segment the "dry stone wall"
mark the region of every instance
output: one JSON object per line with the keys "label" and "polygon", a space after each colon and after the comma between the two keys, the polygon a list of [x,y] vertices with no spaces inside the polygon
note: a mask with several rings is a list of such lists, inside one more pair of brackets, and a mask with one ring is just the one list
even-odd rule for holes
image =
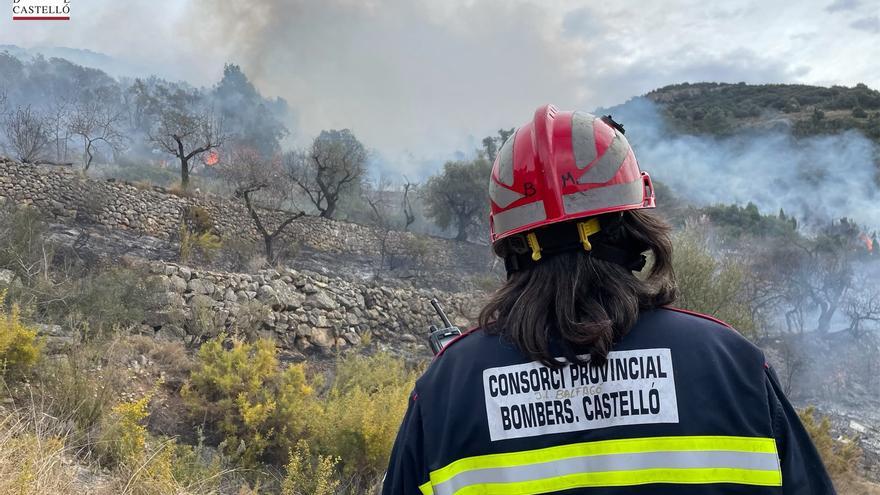
{"label": "dry stone wall", "polygon": [[141,331],[163,338],[178,339],[194,344],[223,332],[244,338],[263,337],[275,340],[281,349],[295,355],[325,353],[342,348],[361,345],[366,337],[376,345],[402,351],[409,355],[428,355],[425,339],[428,325],[440,323],[428,301],[437,296],[456,325],[467,328],[478,310],[482,298],[477,294],[453,294],[426,290],[389,288],[292,270],[266,270],[253,274],[204,271],[172,263],[152,262],[148,266],[153,281],[159,285],[165,296],[158,307],[147,315]]}
{"label": "dry stone wall", "polygon": [[[200,207],[209,213],[221,238],[257,240],[257,233],[243,205],[231,199],[210,195],[183,197],[172,194],[161,188],[142,188],[128,183],[91,179],[67,167],[24,164],[0,156],[0,202],[7,199],[24,204],[31,204],[64,222],[76,220],[93,222],[115,229],[128,229],[162,239],[173,239],[178,233],[181,212],[188,207]],[[344,254],[367,258],[378,256],[381,233],[366,226],[308,216],[293,223],[288,229],[287,239],[315,251]],[[387,240],[388,248],[399,252],[412,251],[413,247],[429,247],[429,260],[432,268],[442,271],[484,272],[491,262],[491,255],[487,247],[401,232],[391,232]],[[284,212],[264,211],[272,225]]]}

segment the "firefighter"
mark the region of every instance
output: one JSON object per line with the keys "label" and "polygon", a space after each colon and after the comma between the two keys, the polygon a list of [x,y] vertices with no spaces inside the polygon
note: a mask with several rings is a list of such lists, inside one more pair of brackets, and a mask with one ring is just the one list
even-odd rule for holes
{"label": "firefighter", "polygon": [[490,177],[490,234],[494,252],[504,260],[508,279],[481,311],[479,327],[463,334],[442,350],[416,384],[392,453],[383,488],[384,495],[524,494],[831,494],[835,492],[817,452],[761,351],[725,323],[711,317],[670,307],[676,295],[668,226],[647,210],[656,206],[650,176],[640,170],[622,127],[609,117],[564,111],[547,104],[500,148]]}

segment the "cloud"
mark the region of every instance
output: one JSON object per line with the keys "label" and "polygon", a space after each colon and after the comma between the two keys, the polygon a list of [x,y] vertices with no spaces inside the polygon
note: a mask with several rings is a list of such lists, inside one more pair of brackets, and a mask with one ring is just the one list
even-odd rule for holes
{"label": "cloud", "polygon": [[825,10],[832,13],[841,11],[854,10],[861,4],[860,0],[836,0],[827,6]]}
{"label": "cloud", "polygon": [[806,65],[795,66],[785,61],[765,58],[747,49],[742,48],[716,54],[708,52],[698,47],[689,45],[670,52],[663,57],[646,56],[627,64],[611,67],[602,74],[602,81],[618,102],[625,99],[627,95],[639,95],[661,86],[675,82],[744,82],[754,84],[796,80],[807,75],[811,69]]}
{"label": "cloud", "polygon": [[880,16],[874,16],[862,18],[852,22],[850,26],[855,29],[865,31],[871,33],[880,33]]}

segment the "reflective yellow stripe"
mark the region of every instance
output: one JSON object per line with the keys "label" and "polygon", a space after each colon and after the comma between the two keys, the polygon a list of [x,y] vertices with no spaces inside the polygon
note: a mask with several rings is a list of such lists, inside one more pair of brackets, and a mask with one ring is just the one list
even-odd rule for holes
{"label": "reflective yellow stripe", "polygon": [[[771,438],[719,436],[679,436],[612,440],[580,443],[519,452],[485,455],[461,459],[430,473],[430,481],[419,488],[424,495],[512,493],[517,494],[539,493],[577,487],[634,485],[652,483],[734,483],[771,486],[782,485],[775,441]],[[669,464],[665,462],[663,454],[668,454]],[[561,464],[567,465],[560,473]]]}
{"label": "reflective yellow stripe", "polygon": [[559,491],[576,488],[630,486],[657,483],[691,484],[724,483],[744,484],[762,486],[781,486],[781,475],[771,472],[730,469],[699,469],[665,470],[622,471],[603,473],[582,473],[517,483],[488,483],[469,486],[455,492],[455,495],[528,495]]}

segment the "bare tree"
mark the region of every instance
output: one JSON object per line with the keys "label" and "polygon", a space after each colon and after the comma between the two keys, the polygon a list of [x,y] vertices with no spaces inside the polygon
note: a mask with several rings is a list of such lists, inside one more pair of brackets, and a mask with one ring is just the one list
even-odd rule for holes
{"label": "bare tree", "polygon": [[880,291],[874,286],[874,277],[863,274],[856,280],[843,305],[843,312],[849,320],[849,326],[847,330],[856,337],[860,337],[866,332],[880,329]]}
{"label": "bare tree", "polygon": [[366,171],[367,151],[349,129],[322,131],[307,151],[285,155],[292,173],[291,178],[307,196],[309,200],[324,218],[333,218],[336,211],[339,199],[361,181]]}
{"label": "bare tree", "polygon": [[118,152],[123,146],[125,139],[121,129],[124,117],[121,109],[112,107],[99,101],[85,102],[77,106],[70,117],[69,131],[82,139],[84,148],[83,163],[84,170],[88,170],[93,160],[97,145],[102,143],[106,145],[114,152]]}
{"label": "bare tree", "polygon": [[43,157],[49,145],[49,139],[45,119],[28,105],[24,107],[19,106],[16,110],[9,113],[4,119],[4,129],[8,143],[16,157],[24,163],[32,163]]}
{"label": "bare tree", "polygon": [[[389,257],[389,239],[393,229],[390,208],[390,182],[387,178],[382,177],[375,186],[371,184],[365,184],[362,196],[370,208],[370,220],[374,227],[374,231],[379,248],[379,261],[377,269],[374,272],[374,279],[376,279],[384,268]],[[389,268],[393,269],[393,265]]]}
{"label": "bare tree", "polygon": [[68,151],[68,146],[70,139],[69,119],[71,110],[71,106],[68,99],[61,98],[56,98],[50,105],[47,111],[47,132],[55,150],[55,160],[59,162],[63,162],[67,159]]}
{"label": "bare tree", "polygon": [[224,143],[224,137],[221,120],[214,115],[212,111],[195,109],[193,105],[187,105],[183,103],[172,104],[170,101],[160,112],[157,124],[150,133],[150,140],[158,145],[165,151],[176,157],[180,163],[181,186],[185,191],[189,186],[190,174],[197,160],[202,154],[219,148]]}
{"label": "bare tree", "polygon": [[411,193],[417,192],[418,188],[418,184],[410,182],[404,175],[405,181],[403,187],[402,208],[405,222],[404,231],[408,231],[409,227],[415,222],[416,218],[412,203],[412,198]]}
{"label": "bare tree", "polygon": [[[267,263],[276,264],[279,257],[275,242],[292,222],[305,215],[304,211],[292,211],[285,209],[292,206],[290,175],[283,169],[284,163],[279,159],[267,159],[254,149],[240,148],[233,151],[231,159],[219,169],[221,173],[234,189],[236,197],[242,199],[256,229],[262,237]],[[269,225],[270,221],[275,222],[274,226]]]}

